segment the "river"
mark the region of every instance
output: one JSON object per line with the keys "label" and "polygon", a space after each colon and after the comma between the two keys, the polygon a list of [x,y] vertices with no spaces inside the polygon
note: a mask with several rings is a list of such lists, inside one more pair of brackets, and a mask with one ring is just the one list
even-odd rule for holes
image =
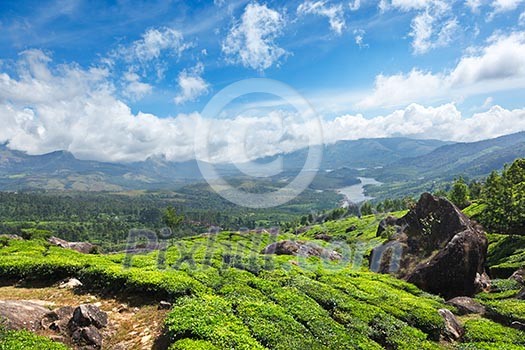
{"label": "river", "polygon": [[360,203],[367,200],[373,199],[375,197],[366,196],[364,187],[368,185],[381,185],[382,183],[372,178],[358,177],[361,182],[358,184],[341,188],[336,191],[345,196],[342,206],[347,207],[351,203]]}

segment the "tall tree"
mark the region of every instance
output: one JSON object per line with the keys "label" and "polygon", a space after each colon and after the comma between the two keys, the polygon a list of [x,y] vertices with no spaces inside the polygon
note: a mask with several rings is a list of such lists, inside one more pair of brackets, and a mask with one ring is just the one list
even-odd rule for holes
{"label": "tall tree", "polygon": [[452,202],[461,209],[466,208],[469,204],[469,188],[461,176],[460,178],[456,179],[449,194],[449,197]]}

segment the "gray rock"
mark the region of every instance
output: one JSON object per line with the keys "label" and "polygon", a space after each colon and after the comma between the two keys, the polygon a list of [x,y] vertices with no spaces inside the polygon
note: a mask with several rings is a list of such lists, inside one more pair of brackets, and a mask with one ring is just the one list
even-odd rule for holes
{"label": "gray rock", "polygon": [[277,242],[273,243],[264,248],[261,252],[263,254],[289,255],[309,257],[312,256],[327,258],[331,260],[338,260],[342,258],[341,254],[335,251],[327,249],[310,242],[295,241],[287,240]]}
{"label": "gray rock", "polygon": [[17,330],[24,329],[32,331],[38,330],[42,328],[40,321],[50,310],[43,306],[33,302],[28,301],[0,300],[0,318],[5,319],[6,327],[11,330]]}
{"label": "gray rock", "polygon": [[464,329],[457,319],[451,311],[447,309],[439,309],[438,312],[443,317],[445,325],[444,331],[442,335],[444,339],[451,341],[456,341],[460,339],[464,334]]}
{"label": "gray rock", "polygon": [[83,286],[83,285],[78,279],[74,278],[71,278],[67,280],[61,282],[58,287],[62,289],[73,289],[78,288]]}
{"label": "gray rock", "polygon": [[90,254],[95,252],[96,250],[96,246],[90,243],[86,242],[69,242],[54,236],[47,239],[48,242],[53,245],[66,249],[71,249],[79,252],[85,254]]}
{"label": "gray rock", "polygon": [[99,329],[107,326],[108,322],[108,318],[107,314],[94,305],[88,304],[84,304],[76,308],[73,313],[73,317],[71,318],[69,326],[71,330],[77,329],[78,328],[87,327],[92,325]]}
{"label": "gray rock", "polygon": [[477,314],[484,315],[486,310],[484,306],[473,299],[469,297],[456,297],[447,301],[446,303],[453,306],[457,309],[459,315],[473,314]]}
{"label": "gray rock", "polygon": [[172,304],[168,302],[164,301],[160,301],[158,308],[158,309],[163,310],[167,310],[171,308],[172,306]]}
{"label": "gray rock", "polygon": [[86,345],[91,347],[89,348],[101,349],[102,347],[103,339],[101,334],[99,330],[95,326],[91,325],[91,326],[79,328],[72,332],[71,338],[76,344],[81,345]]}
{"label": "gray rock", "polygon": [[69,322],[73,315],[75,309],[70,306],[64,306],[66,307],[61,307],[47,313],[41,320],[41,324],[44,329],[49,329],[60,333],[64,333],[64,334],[68,332],[68,326]]}
{"label": "gray rock", "polygon": [[381,235],[389,226],[394,226],[396,230],[390,241],[373,249],[371,256],[371,269],[377,272],[386,273],[393,273],[396,277],[404,279],[411,283],[428,292],[441,295],[447,299],[459,296],[471,296],[480,288],[480,284],[488,282],[480,279],[483,275],[488,243],[486,236],[482,228],[463,214],[455,205],[443,198],[435,197],[428,193],[423,193],[416,206],[400,219],[387,218],[379,227],[377,235]]}

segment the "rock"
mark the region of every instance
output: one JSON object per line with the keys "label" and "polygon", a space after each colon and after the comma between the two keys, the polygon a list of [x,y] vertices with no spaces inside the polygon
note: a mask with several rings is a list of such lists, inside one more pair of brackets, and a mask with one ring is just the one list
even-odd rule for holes
{"label": "rock", "polygon": [[476,277],[474,282],[475,288],[475,292],[476,294],[482,292],[490,292],[491,288],[491,283],[490,278],[486,272],[482,272],[484,273],[476,273]]}
{"label": "rock", "polygon": [[164,301],[160,301],[158,308],[160,310],[167,310],[171,308],[172,306],[172,304],[168,302]]}
{"label": "rock", "polygon": [[41,320],[41,324],[44,329],[49,329],[61,333],[67,333],[68,329],[68,325],[70,320],[73,316],[74,308],[70,306],[61,307],[47,313]]}
{"label": "rock", "polygon": [[354,225],[352,225],[348,227],[345,231],[347,233],[349,233],[354,231],[358,228]]}
{"label": "rock", "polygon": [[[481,227],[465,216],[459,209],[446,199],[432,196],[428,193],[423,193],[416,206],[400,219],[389,217],[383,220],[377,231],[378,237],[390,226],[394,226],[397,233],[386,243],[372,250],[370,268],[377,272],[390,273],[411,283],[428,292],[441,295],[447,299],[459,296],[471,296],[487,281],[483,280],[484,268],[488,242],[485,234]],[[385,259],[389,254],[391,258],[389,263],[385,263]]]}
{"label": "rock", "polygon": [[82,327],[77,329],[73,331],[71,337],[74,342],[79,345],[87,345],[93,348],[97,349],[101,349],[103,340],[102,336],[99,330],[95,326],[91,325],[87,327]]}
{"label": "rock", "polygon": [[452,341],[456,341],[460,339],[464,334],[464,329],[457,319],[450,310],[446,309],[439,309],[438,312],[443,318],[445,323],[445,327],[444,331],[442,335],[446,340]]}
{"label": "rock", "polygon": [[510,279],[512,279],[523,285],[525,285],[525,268],[522,267],[513,273],[509,278]]}
{"label": "rock", "polygon": [[14,330],[26,329],[32,331],[38,330],[42,328],[40,321],[50,310],[34,302],[26,301],[4,300],[0,300],[0,319],[5,319],[5,325],[7,329]]}
{"label": "rock", "polygon": [[321,234],[317,234],[313,237],[316,239],[321,240],[328,242],[332,240],[332,236],[329,235],[325,233],[319,233]]}
{"label": "rock", "polygon": [[53,236],[53,237],[48,238],[48,242],[53,245],[63,248],[67,249],[71,249],[79,252],[85,254],[90,254],[95,252],[96,250],[96,246],[90,243],[86,242],[69,242],[59,238]]}
{"label": "rock", "polygon": [[513,321],[515,322],[512,322],[510,326],[513,328],[520,330],[525,330],[525,324],[521,322],[517,321]]}
{"label": "rock", "polygon": [[20,236],[15,234],[0,234],[0,238],[6,238],[10,240],[22,240],[24,239]]}
{"label": "rock", "polygon": [[309,257],[314,256],[325,258],[332,260],[338,260],[342,258],[341,254],[335,251],[326,249],[315,244],[308,242],[285,240],[270,244],[261,251],[262,254],[290,255]]}
{"label": "rock", "polygon": [[474,314],[478,314],[482,315],[485,314],[485,307],[476,301],[469,297],[456,297],[447,301],[446,303],[453,306],[457,309],[459,315]]}
{"label": "rock", "polygon": [[379,224],[378,229],[376,233],[376,237],[380,237],[383,233],[386,230],[390,227],[399,225],[398,224],[398,218],[391,216],[387,216],[387,217],[381,220]]}
{"label": "rock", "polygon": [[83,304],[85,305],[81,305],[74,310],[73,317],[71,318],[69,326],[71,330],[78,328],[91,326],[92,325],[99,329],[107,326],[108,322],[108,318],[107,314],[101,310],[96,306],[88,304]]}
{"label": "rock", "polygon": [[59,285],[58,287],[62,289],[73,289],[78,288],[83,286],[83,285],[79,280],[74,278],[70,278],[70,279],[62,281]]}

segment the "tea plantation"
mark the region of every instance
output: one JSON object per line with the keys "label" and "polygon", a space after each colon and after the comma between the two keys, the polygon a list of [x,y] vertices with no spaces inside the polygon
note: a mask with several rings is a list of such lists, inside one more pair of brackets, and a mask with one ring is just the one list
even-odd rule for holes
{"label": "tea plantation", "polygon": [[[498,293],[481,293],[478,298],[490,311],[490,317],[464,316],[459,318],[467,330],[462,343],[450,343],[440,338],[445,325],[437,309],[449,308],[441,298],[426,293],[410,284],[387,275],[377,274],[367,270],[367,253],[383,239],[376,235],[378,217],[368,216],[361,218],[348,218],[302,229],[300,234],[288,232],[275,235],[268,232],[225,232],[201,235],[169,242],[168,249],[137,254],[86,255],[53,246],[41,240],[7,240],[0,243],[0,278],[5,284],[21,280],[52,283],[68,277],[78,277],[89,289],[102,293],[143,295],[145,299],[168,300],[174,304],[165,321],[165,329],[170,341],[170,349],[484,349],[525,349],[525,334],[500,322],[498,315],[525,322],[524,302],[510,298],[519,290],[517,285],[501,280]],[[310,241],[342,252],[343,260],[330,261],[314,257],[280,256],[259,254],[269,243],[284,239]],[[0,349],[64,349],[61,344],[51,343],[26,332],[3,332]],[[328,243],[314,238],[321,233],[330,234],[338,243]]]}

